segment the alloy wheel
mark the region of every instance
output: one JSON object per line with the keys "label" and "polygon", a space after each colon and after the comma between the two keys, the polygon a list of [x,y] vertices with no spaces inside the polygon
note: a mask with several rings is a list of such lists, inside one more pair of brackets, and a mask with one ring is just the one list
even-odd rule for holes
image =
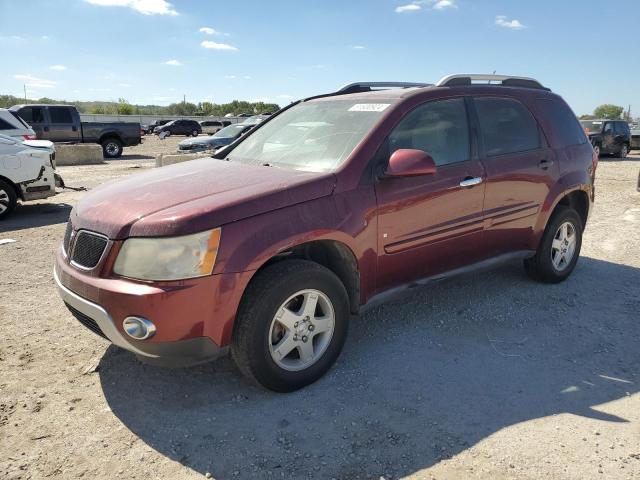
{"label": "alloy wheel", "polygon": [[290,371],[300,371],[310,367],[320,359],[329,345],[335,329],[335,314],[333,306],[327,295],[315,289],[306,289],[297,292],[288,298],[278,309],[271,323],[267,340],[270,354],[275,363],[282,369]]}
{"label": "alloy wheel", "polygon": [[564,270],[568,267],[572,260],[576,250],[577,238],[575,226],[570,222],[565,222],[561,224],[556,233],[553,240],[551,250],[551,258],[554,268],[559,272]]}

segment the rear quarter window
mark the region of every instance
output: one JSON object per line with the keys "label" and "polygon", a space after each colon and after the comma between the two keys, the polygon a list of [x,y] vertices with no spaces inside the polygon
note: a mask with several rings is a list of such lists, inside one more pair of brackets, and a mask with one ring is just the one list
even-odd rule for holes
{"label": "rear quarter window", "polygon": [[0,130],[12,130],[16,128],[11,124],[3,119],[0,118]]}
{"label": "rear quarter window", "polygon": [[571,110],[564,102],[554,99],[543,99],[541,98],[536,100],[536,105],[547,126],[551,129],[550,133],[556,147],[561,148],[572,145],[587,144],[588,140],[582,127],[574,114]]}

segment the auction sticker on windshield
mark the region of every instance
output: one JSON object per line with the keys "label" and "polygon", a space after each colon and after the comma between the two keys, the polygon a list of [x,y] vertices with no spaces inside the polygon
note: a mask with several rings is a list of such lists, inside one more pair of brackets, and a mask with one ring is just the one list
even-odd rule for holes
{"label": "auction sticker on windshield", "polygon": [[391,105],[389,104],[355,104],[348,110],[355,112],[382,112]]}

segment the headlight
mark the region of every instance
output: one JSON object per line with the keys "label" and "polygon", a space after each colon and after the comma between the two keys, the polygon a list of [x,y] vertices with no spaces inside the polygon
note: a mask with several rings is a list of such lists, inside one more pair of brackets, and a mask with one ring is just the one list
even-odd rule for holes
{"label": "headlight", "polygon": [[114,272],[119,275],[142,280],[178,280],[206,276],[211,274],[216,260],[221,233],[221,228],[185,236],[164,238],[130,238],[125,241],[119,253],[114,266]]}

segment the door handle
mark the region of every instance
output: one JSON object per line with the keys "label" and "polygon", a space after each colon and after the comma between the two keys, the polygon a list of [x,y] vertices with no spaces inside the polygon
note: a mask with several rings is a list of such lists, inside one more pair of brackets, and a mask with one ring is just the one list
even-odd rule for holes
{"label": "door handle", "polygon": [[50,131],[49,130],[49,127],[46,126],[42,129],[46,132]]}
{"label": "door handle", "polygon": [[548,169],[549,167],[553,165],[554,162],[551,160],[544,159],[546,160],[541,160],[539,163],[540,168],[544,170]]}
{"label": "door handle", "polygon": [[480,177],[467,177],[462,181],[461,181],[459,185],[464,188],[474,186],[480,184],[484,180]]}

